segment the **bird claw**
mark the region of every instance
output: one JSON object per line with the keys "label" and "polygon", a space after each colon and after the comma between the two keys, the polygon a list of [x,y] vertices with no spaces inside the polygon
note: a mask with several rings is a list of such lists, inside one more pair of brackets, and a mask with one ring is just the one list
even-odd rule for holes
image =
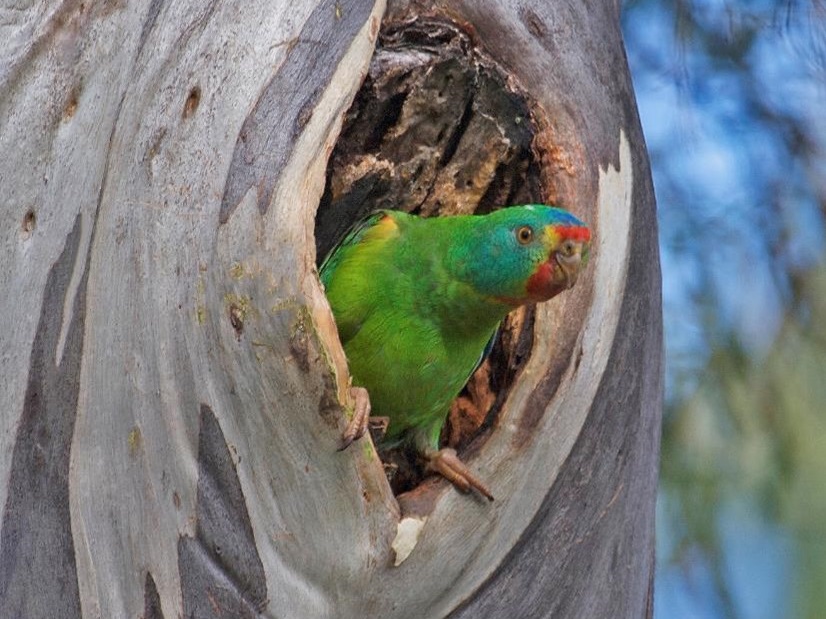
{"label": "bird claw", "polygon": [[448,480],[458,489],[464,493],[474,489],[491,501],[495,500],[487,486],[473,474],[470,470],[458,457],[455,450],[451,448],[444,448],[438,451],[426,454],[427,462],[426,470],[437,473]]}
{"label": "bird claw", "polygon": [[362,387],[350,387],[350,394],[354,402],[354,410],[352,418],[349,421],[342,435],[342,440],[338,450],[341,451],[345,449],[354,441],[362,437],[367,431],[370,424],[370,418],[371,406],[368,391]]}
{"label": "bird claw", "polygon": [[[426,470],[440,475],[449,481],[458,489],[463,492],[468,492],[472,489],[477,491],[491,501],[495,500],[490,491],[484,483],[476,477],[464,463],[459,459],[455,450],[451,448],[444,448],[437,451],[431,451],[424,454],[427,461]],[[371,407],[369,395],[366,389],[362,387],[350,387],[350,394],[354,404],[354,412],[342,435],[342,441],[338,451],[343,450],[370,431],[375,440],[380,440],[384,435],[389,424],[389,417],[370,417]]]}

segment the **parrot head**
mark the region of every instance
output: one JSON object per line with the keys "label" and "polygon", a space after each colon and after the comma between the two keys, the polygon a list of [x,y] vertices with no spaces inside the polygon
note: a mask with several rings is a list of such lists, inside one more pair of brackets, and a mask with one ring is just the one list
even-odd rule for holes
{"label": "parrot head", "polygon": [[513,306],[548,300],[574,285],[582,268],[587,262],[590,244],[590,230],[584,223],[565,210],[543,205],[527,205],[503,208],[481,218],[473,243],[473,250],[467,253],[464,262],[465,277],[479,292]]}

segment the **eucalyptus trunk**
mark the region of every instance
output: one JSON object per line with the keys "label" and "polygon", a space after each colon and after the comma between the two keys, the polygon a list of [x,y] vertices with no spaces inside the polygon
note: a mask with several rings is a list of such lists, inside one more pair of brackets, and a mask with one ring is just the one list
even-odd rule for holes
{"label": "eucalyptus trunk", "polygon": [[[2,8],[0,72],[0,425],[0,617],[650,617],[652,610],[654,514],[662,389],[660,281],[654,197],[614,2],[483,0],[432,3],[334,0],[87,3],[65,0]],[[467,397],[487,421],[465,437],[463,455],[497,497],[491,504],[460,493],[432,478],[396,499],[369,437],[338,453],[336,449],[350,407],[346,362],[316,270],[317,255],[368,206],[393,206],[426,213],[483,210],[510,199],[543,201],[567,207],[590,224],[595,237],[590,263],[574,289],[512,321],[480,387]],[[443,75],[451,85],[431,96],[432,81]],[[446,132],[426,131],[442,121]]]}

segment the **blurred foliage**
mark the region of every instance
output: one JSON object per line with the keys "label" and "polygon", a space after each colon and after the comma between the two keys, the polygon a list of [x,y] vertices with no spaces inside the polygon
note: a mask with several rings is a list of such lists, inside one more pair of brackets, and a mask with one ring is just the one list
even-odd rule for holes
{"label": "blurred foliage", "polygon": [[826,199],[826,2],[627,0],[623,7],[623,30],[650,155],[659,208],[667,362],[667,406],[664,417],[658,535],[657,616],[666,619],[681,617],[826,617],[826,403],[826,265],[824,261],[824,220]]}
{"label": "blurred foliage", "polygon": [[699,547],[709,559],[725,616],[740,617],[725,578],[719,517],[725,503],[747,495],[757,511],[744,516],[781,523],[792,536],[796,563],[788,607],[797,617],[820,618],[826,616],[826,477],[826,267],[810,271],[802,280],[797,296],[808,307],[804,320],[789,311],[773,346],[761,360],[746,357],[734,341],[715,350],[707,368],[708,374],[695,394],[670,411],[664,429],[661,475],[662,490],[678,511],[667,516],[679,522],[680,533],[668,559],[678,564]]}

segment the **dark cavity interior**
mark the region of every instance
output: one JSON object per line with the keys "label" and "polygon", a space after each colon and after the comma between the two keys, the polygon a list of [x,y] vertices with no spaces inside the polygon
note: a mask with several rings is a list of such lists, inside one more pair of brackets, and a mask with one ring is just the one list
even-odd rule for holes
{"label": "dark cavity interior", "polygon": [[[427,216],[484,213],[509,205],[542,202],[548,193],[541,185],[534,143],[536,128],[528,102],[507,83],[506,75],[473,44],[470,37],[451,22],[418,19],[413,22],[384,25],[364,84],[346,116],[342,132],[328,165],[326,188],[318,210],[315,233],[319,264],[355,221],[378,209],[395,209]],[[534,320],[532,307],[512,313],[504,323],[492,351],[454,403],[442,436],[442,443],[456,448],[467,458],[495,423],[513,380],[530,355]],[[422,468],[405,453],[382,453],[395,492],[409,490],[421,480]]]}

